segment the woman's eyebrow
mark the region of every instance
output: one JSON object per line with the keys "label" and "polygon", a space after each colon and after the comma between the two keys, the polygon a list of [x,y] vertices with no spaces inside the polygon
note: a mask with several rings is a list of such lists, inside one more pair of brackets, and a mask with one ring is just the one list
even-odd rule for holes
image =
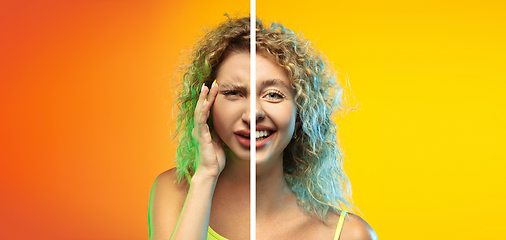
{"label": "woman's eyebrow", "polygon": [[[280,79],[267,79],[262,82],[260,87],[262,88],[264,87],[271,86],[275,86],[275,85],[286,88],[286,89],[290,89],[290,88],[286,83],[286,82]],[[249,89],[249,86],[245,86],[239,83],[222,83],[221,85],[220,83],[220,88],[226,89],[230,89],[246,91]]]}
{"label": "woman's eyebrow", "polygon": [[270,79],[266,80],[261,83],[261,87],[263,87],[275,85],[281,86],[287,88],[285,89],[289,89],[291,88],[287,85],[286,85],[285,81],[284,81],[280,79]]}
{"label": "woman's eyebrow", "polygon": [[222,83],[224,84],[220,84],[218,85],[224,89],[230,89],[246,91],[248,88],[243,85],[239,83]]}

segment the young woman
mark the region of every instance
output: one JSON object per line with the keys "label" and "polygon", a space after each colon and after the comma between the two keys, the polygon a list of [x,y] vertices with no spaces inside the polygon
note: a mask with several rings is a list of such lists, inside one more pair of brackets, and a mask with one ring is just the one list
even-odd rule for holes
{"label": "young woman", "polygon": [[[183,80],[182,92],[178,99],[179,113],[177,131],[180,135],[176,159],[177,168],[171,169],[159,175],[152,188],[149,213],[150,239],[249,239],[250,133],[250,111],[256,111],[256,202],[256,239],[376,239],[376,235],[370,226],[359,217],[347,211],[352,209],[349,182],[344,172],[336,134],[336,126],[330,117],[338,110],[343,110],[341,89],[325,57],[316,51],[308,41],[276,23],[267,28],[257,19],[256,32],[256,83],[257,93],[249,92],[250,80],[250,18],[230,19],[211,31],[198,43],[193,52],[191,64],[187,68]],[[250,109],[250,97],[256,98],[256,109]]]}

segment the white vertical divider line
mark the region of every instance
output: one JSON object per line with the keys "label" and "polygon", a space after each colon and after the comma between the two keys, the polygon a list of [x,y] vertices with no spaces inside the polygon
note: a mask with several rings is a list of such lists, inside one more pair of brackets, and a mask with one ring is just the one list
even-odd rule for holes
{"label": "white vertical divider line", "polygon": [[250,131],[250,240],[256,240],[256,135],[256,87],[256,0],[250,0],[250,94]]}

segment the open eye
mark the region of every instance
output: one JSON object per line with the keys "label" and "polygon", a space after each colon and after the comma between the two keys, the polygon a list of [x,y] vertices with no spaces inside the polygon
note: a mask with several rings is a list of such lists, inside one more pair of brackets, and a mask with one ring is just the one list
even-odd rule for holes
{"label": "open eye", "polygon": [[281,100],[285,98],[285,97],[281,92],[274,90],[270,90],[265,96],[270,99],[279,100]]}

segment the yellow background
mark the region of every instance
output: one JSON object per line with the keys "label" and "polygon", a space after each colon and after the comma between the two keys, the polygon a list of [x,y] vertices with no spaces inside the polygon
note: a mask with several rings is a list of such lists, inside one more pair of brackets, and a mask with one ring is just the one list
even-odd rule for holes
{"label": "yellow background", "polygon": [[340,120],[340,134],[345,150],[345,168],[351,181],[355,203],[381,239],[504,239],[506,234],[503,230],[506,196],[504,189],[506,118],[505,108],[506,98],[506,32],[505,3],[500,1],[278,1],[257,0],[257,16],[263,19],[279,21],[295,32],[300,31],[323,51],[335,65],[345,69],[349,76],[351,88],[361,106],[360,110],[350,113]]}

